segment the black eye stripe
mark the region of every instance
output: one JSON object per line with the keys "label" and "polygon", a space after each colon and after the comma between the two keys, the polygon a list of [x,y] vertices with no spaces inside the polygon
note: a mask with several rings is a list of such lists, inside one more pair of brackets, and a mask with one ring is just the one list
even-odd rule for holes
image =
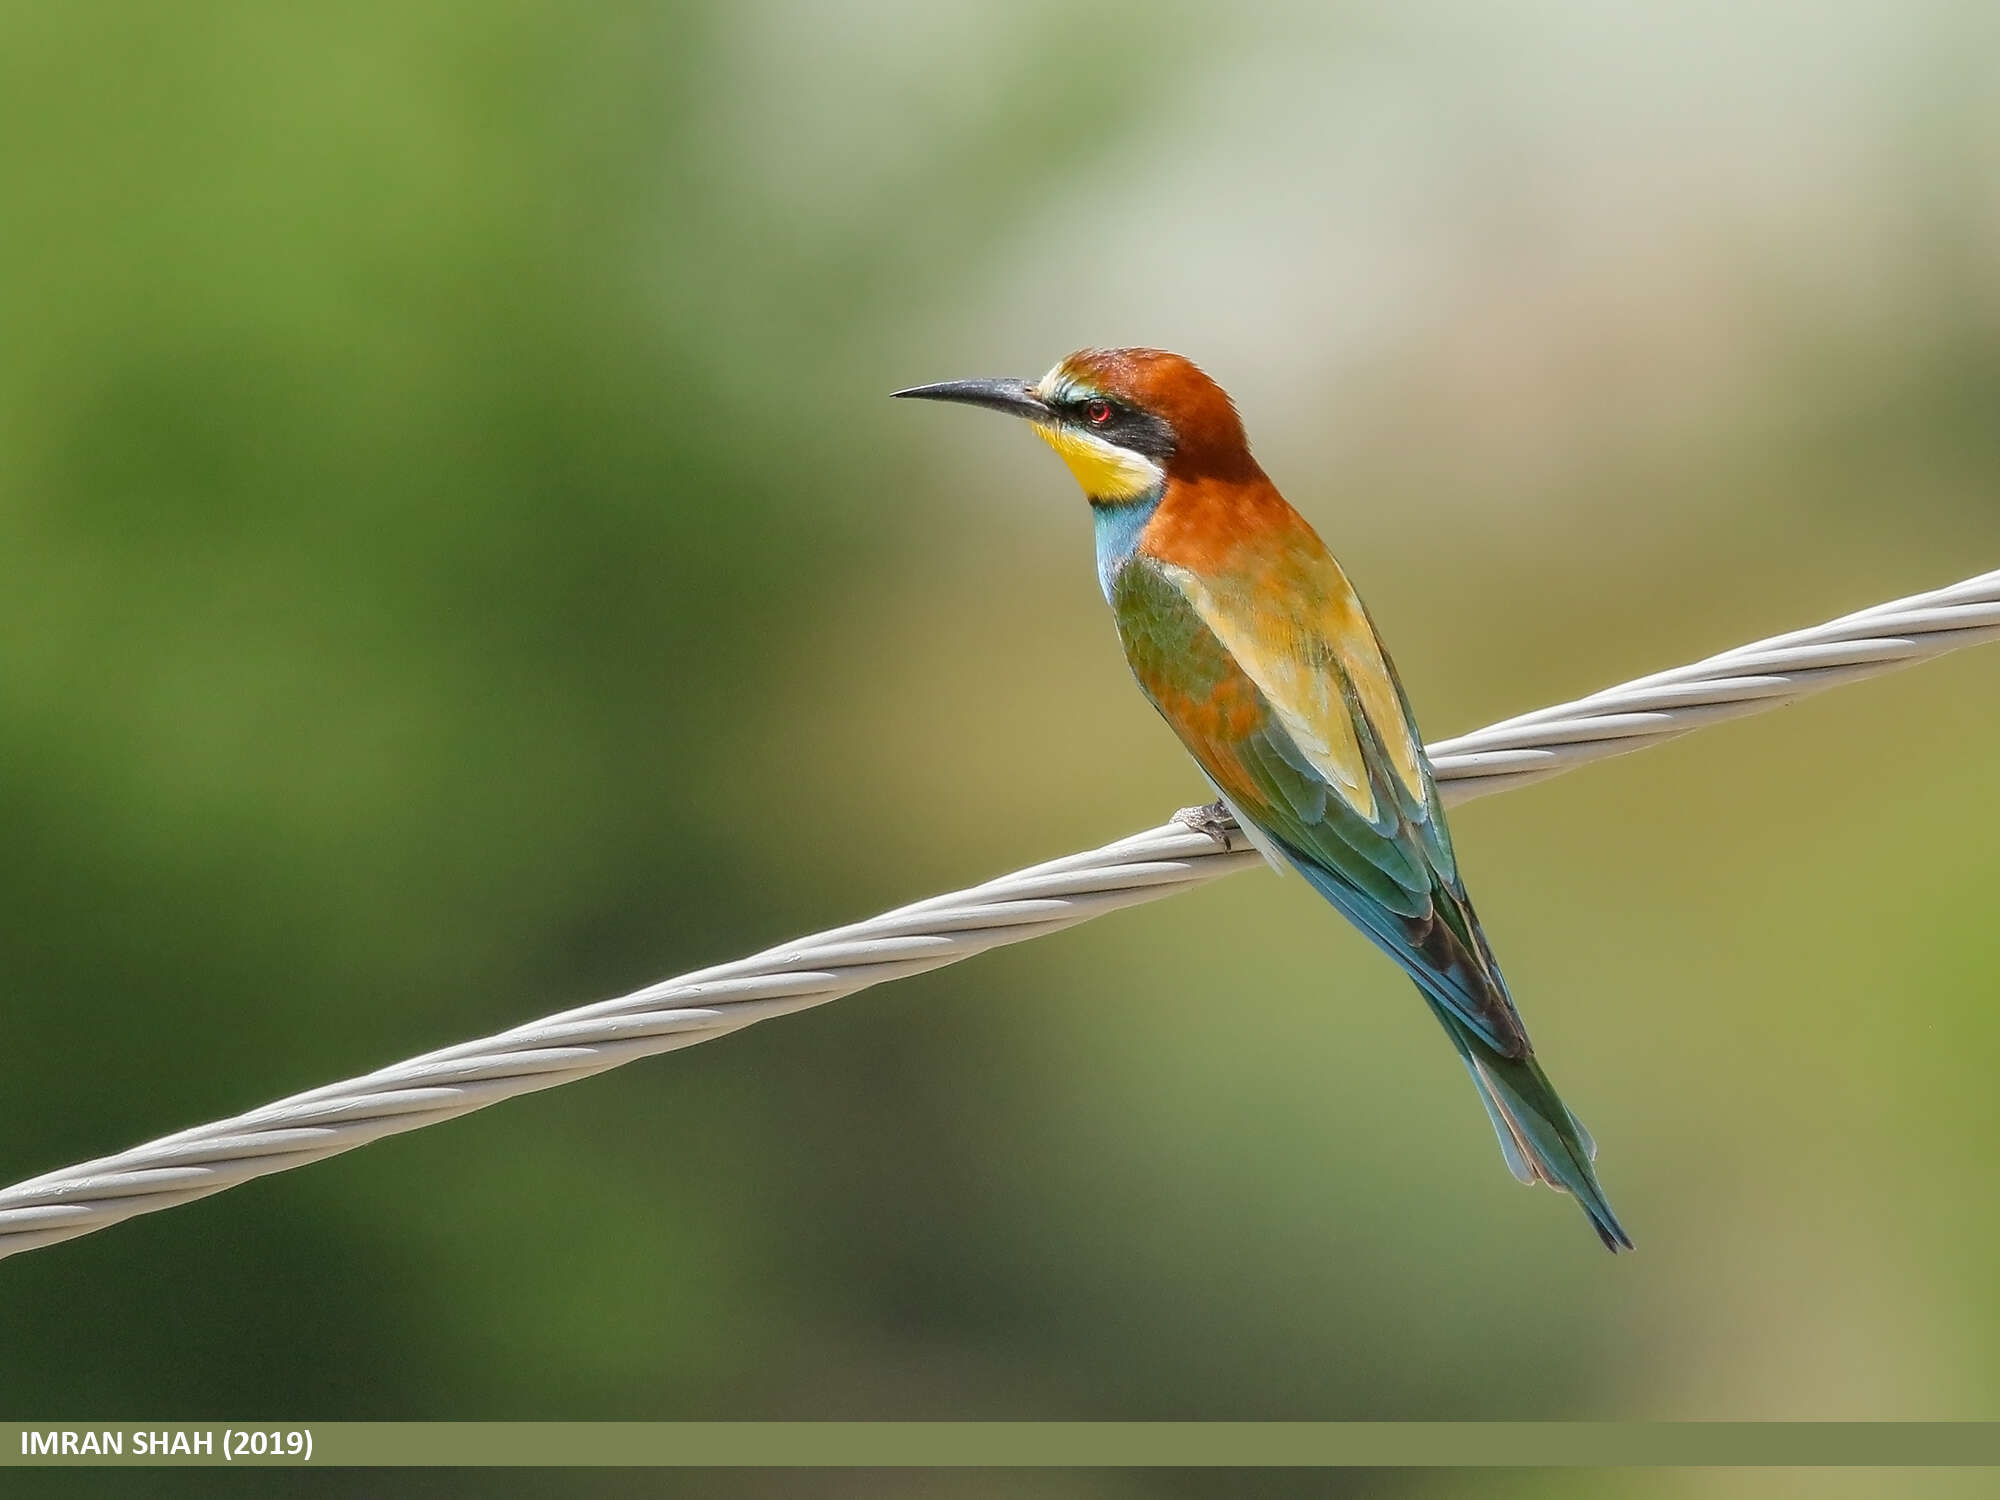
{"label": "black eye stripe", "polygon": [[[1157,417],[1108,397],[1090,395],[1069,397],[1058,403],[1063,414],[1086,432],[1115,441],[1120,446],[1159,463],[1165,463],[1173,451],[1173,435],[1167,424]],[[1089,407],[1100,401],[1109,408],[1109,416],[1102,422],[1091,421]]]}

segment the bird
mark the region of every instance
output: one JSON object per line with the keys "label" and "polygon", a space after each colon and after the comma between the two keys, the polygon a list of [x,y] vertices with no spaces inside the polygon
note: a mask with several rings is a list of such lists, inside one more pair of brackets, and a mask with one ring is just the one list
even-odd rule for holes
{"label": "bird", "polygon": [[1211,782],[1219,800],[1204,812],[1211,833],[1233,821],[1278,871],[1293,870],[1411,977],[1471,1076],[1513,1176],[1573,1195],[1608,1250],[1632,1248],[1596,1177],[1594,1140],[1557,1094],[1541,1066],[1465,887],[1437,785],[1403,685],[1366,609],[1336,558],[1256,462],[1232,398],[1191,359],[1162,349],[1080,349],[1039,379],[967,378],[897,390],[894,397],[968,404],[1024,418],[1068,466],[1091,506],[1098,581],[1137,684]]}

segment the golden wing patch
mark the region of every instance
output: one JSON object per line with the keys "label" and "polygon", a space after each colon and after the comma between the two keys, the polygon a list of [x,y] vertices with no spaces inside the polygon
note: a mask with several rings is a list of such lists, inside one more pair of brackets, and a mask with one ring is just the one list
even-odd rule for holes
{"label": "golden wing patch", "polygon": [[1394,773],[1419,809],[1428,805],[1418,743],[1405,718],[1401,700],[1374,631],[1351,585],[1329,554],[1315,546],[1313,557],[1294,545],[1268,574],[1262,587],[1216,587],[1185,569],[1170,569],[1202,619],[1260,691],[1300,751],[1361,817],[1375,824],[1380,813],[1366,757],[1340,684],[1343,676],[1352,683],[1357,700]]}

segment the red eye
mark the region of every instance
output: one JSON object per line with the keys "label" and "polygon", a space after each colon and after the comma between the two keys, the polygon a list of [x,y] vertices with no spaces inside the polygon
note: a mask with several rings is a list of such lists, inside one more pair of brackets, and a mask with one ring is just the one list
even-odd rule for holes
{"label": "red eye", "polygon": [[1101,399],[1094,399],[1087,402],[1084,409],[1087,420],[1093,425],[1103,426],[1111,419],[1113,409],[1109,402]]}

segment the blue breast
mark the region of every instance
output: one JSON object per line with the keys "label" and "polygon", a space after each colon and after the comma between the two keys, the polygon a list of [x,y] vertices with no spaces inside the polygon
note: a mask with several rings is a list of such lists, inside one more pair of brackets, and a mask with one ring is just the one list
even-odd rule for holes
{"label": "blue breast", "polygon": [[1140,534],[1156,510],[1163,493],[1162,487],[1132,500],[1112,503],[1092,501],[1098,576],[1103,593],[1109,602],[1118,572],[1136,549]]}

